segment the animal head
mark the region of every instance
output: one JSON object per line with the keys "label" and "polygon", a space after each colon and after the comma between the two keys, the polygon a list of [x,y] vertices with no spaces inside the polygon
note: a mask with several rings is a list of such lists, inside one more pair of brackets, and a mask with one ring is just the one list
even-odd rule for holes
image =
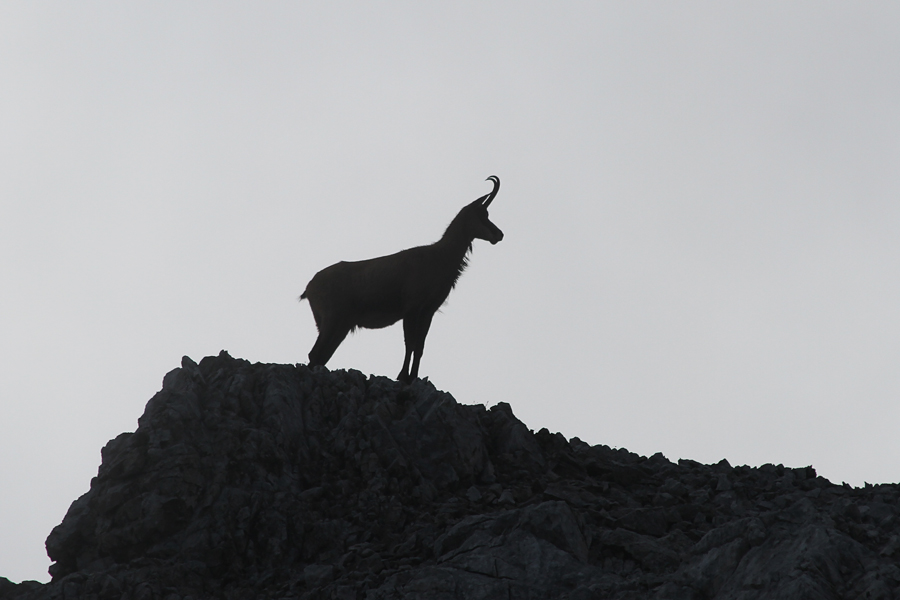
{"label": "animal head", "polygon": [[502,240],[504,236],[503,232],[489,220],[488,207],[493,200],[497,193],[500,185],[499,178],[495,176],[490,176],[487,181],[493,181],[493,190],[488,194],[479,198],[470,204],[466,206],[464,210],[467,217],[466,221],[471,237],[488,241],[493,245]]}

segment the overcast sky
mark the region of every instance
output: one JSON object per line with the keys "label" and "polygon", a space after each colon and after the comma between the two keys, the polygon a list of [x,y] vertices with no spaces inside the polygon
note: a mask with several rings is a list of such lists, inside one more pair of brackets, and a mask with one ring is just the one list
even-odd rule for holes
{"label": "overcast sky", "polygon": [[[489,174],[503,182],[490,216],[507,237],[495,246],[476,241],[470,267],[431,327],[420,373],[466,404],[508,402],[526,425],[644,454],[736,464],[810,466],[836,483],[900,482],[900,3],[818,2],[505,2],[255,3],[158,1],[121,3],[3,2],[0,13],[0,577],[48,580],[44,539],[96,474],[102,445],[122,431],[133,431],[146,403],[185,354],[197,360],[222,350],[254,362],[304,363],[317,335],[308,304],[296,300],[316,271],[340,260],[364,259],[435,241],[461,206],[490,191]],[[394,377],[403,361],[400,325],[348,337],[328,365]]]}

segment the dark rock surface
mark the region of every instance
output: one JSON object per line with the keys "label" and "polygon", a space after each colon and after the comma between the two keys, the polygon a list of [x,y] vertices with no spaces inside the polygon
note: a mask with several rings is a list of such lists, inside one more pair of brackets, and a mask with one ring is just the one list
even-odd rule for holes
{"label": "dark rock surface", "polygon": [[854,488],[831,484],[809,467],[704,465],[685,459],[674,465],[660,454],[647,458],[543,431],[531,433],[503,402],[491,408],[462,405],[424,380],[407,387],[386,378],[300,366],[253,364],[223,354],[194,363],[189,359],[165,377],[163,388],[148,404],[136,432],[119,435],[104,448],[98,475],[46,540],[53,579],[50,584],[0,582],[0,599],[194,600],[202,598],[421,599],[539,598],[784,599],[900,598],[900,492],[896,484]]}

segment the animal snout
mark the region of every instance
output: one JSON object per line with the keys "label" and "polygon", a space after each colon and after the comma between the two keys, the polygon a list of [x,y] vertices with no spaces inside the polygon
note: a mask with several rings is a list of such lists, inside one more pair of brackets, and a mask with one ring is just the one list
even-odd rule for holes
{"label": "animal snout", "polygon": [[497,228],[496,232],[493,232],[491,239],[488,241],[493,245],[494,245],[503,239],[504,235],[502,231],[498,229]]}

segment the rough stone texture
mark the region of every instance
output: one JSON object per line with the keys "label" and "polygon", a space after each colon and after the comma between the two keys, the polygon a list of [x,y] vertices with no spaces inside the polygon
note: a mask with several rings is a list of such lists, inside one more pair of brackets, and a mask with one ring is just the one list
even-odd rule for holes
{"label": "rough stone texture", "polygon": [[406,386],[385,378],[302,366],[252,364],[223,354],[195,363],[188,358],[165,377],[162,390],[150,400],[135,432],[120,435],[105,446],[98,474],[46,541],[53,579],[50,584],[0,582],[0,599],[181,600],[207,598],[292,598],[349,600],[535,598],[784,599],[900,599],[900,490],[896,484],[855,488],[833,485],[809,467],[704,465],[685,459],[674,465],[660,454],[647,458],[543,431],[531,433],[503,402],[491,408],[462,405],[424,380]]}

